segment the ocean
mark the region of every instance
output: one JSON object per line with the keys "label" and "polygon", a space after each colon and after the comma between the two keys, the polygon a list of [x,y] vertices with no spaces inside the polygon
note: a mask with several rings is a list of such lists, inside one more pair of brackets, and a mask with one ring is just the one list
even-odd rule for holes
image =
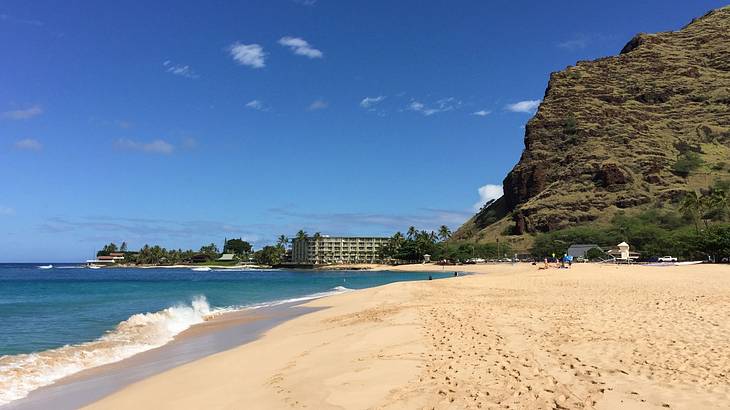
{"label": "ocean", "polygon": [[[117,361],[168,343],[179,333],[208,318],[225,312],[283,304],[400,281],[428,279],[429,273],[357,271],[230,270],[224,269],[200,272],[185,268],[177,269],[162,268],[142,269],[135,268],[89,269],[76,265],[56,264],[50,269],[42,269],[36,264],[0,264],[0,405],[25,397],[31,391],[79,371]],[[446,277],[453,273],[432,274],[434,278]]]}

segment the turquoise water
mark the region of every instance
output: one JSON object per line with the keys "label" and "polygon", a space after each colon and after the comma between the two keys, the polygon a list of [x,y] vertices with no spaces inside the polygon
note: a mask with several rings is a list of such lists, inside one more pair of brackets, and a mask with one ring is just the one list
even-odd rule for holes
{"label": "turquoise water", "polygon": [[[218,270],[199,272],[188,269],[91,269],[70,265],[56,265],[51,269],[40,269],[37,265],[21,264],[0,264],[0,405],[25,396],[29,391],[81,370],[116,361],[165,344],[181,331],[218,313],[230,310],[275,304],[376,286],[398,281],[423,280],[428,278],[428,273],[406,273],[355,271],[330,271],[250,270],[246,271]],[[434,278],[449,277],[452,273],[431,274]]]}
{"label": "turquoise water", "polygon": [[34,265],[0,265],[0,356],[44,350],[95,339],[136,313],[155,312],[176,305],[189,305],[195,297],[205,296],[211,308],[237,307],[301,297],[318,293],[336,291],[336,287],[359,289],[400,281],[427,279],[428,274],[354,271],[227,271],[196,272],[189,269],[106,269],[94,270],[58,265],[53,269],[43,270]]}

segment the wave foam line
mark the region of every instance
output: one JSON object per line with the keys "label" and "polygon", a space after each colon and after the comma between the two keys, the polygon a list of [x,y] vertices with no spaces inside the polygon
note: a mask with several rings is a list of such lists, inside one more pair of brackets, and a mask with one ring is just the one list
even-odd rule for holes
{"label": "wave foam line", "polygon": [[194,325],[221,314],[247,309],[255,309],[305,301],[352,291],[346,287],[338,286],[328,291],[299,297],[243,306],[211,309],[204,295],[194,298],[190,306],[179,305],[156,312],[135,314],[98,339],[93,341],[75,345],[68,345],[58,348],[35,353],[0,356],[0,406],[25,397],[35,389],[52,384],[56,381],[81,371],[126,359],[136,354],[162,346],[173,340],[175,336]]}
{"label": "wave foam line", "polygon": [[58,348],[35,353],[0,356],[0,405],[25,397],[32,391],[40,387],[48,385],[62,378],[83,370],[119,361],[144,351],[159,347],[169,342],[179,333],[217,313],[212,312],[205,296],[195,297],[190,306],[181,305],[172,307],[153,313],[142,313],[133,315],[100,338],[93,341],[75,345],[68,345]]}

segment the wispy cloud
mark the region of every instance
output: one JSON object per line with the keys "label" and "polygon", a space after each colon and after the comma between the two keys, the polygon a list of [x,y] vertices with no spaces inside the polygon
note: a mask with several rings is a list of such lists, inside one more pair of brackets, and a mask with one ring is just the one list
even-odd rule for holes
{"label": "wispy cloud", "polygon": [[15,209],[6,206],[0,205],[0,216],[10,216],[15,215]]}
{"label": "wispy cloud", "polygon": [[521,101],[516,103],[510,104],[505,107],[506,110],[513,112],[529,113],[533,113],[539,106],[542,100],[527,100]]}
{"label": "wispy cloud", "polygon": [[45,24],[41,21],[33,19],[26,19],[20,18],[6,14],[0,14],[0,21],[2,21],[20,24],[29,25],[37,27],[43,27]]}
{"label": "wispy cloud", "polygon": [[430,116],[435,114],[454,110],[461,105],[461,102],[452,97],[437,100],[433,105],[427,105],[417,100],[412,100],[406,108],[407,110],[417,112],[425,116]]}
{"label": "wispy cloud", "polygon": [[330,105],[324,100],[321,99],[317,99],[310,103],[307,109],[309,111],[315,111],[324,109],[328,107]]}
{"label": "wispy cloud", "polygon": [[308,6],[311,7],[316,5],[317,1],[318,0],[293,0],[295,4],[296,3],[304,6]]}
{"label": "wispy cloud", "polygon": [[124,129],[128,129],[133,127],[135,125],[131,122],[126,120],[116,120],[114,123],[120,128]]}
{"label": "wispy cloud", "polygon": [[115,146],[119,149],[137,151],[158,154],[171,154],[174,150],[175,146],[161,139],[157,139],[149,142],[141,142],[130,139],[122,138],[115,141]]}
{"label": "wispy cloud", "polygon": [[478,188],[479,201],[473,205],[473,210],[477,211],[483,207],[489,201],[498,199],[503,196],[503,187],[500,185],[488,184]]}
{"label": "wispy cloud", "polygon": [[258,44],[243,44],[239,42],[234,42],[228,49],[231,56],[238,64],[248,66],[254,68],[261,68],[265,67],[265,62],[266,54],[263,48]]}
{"label": "wispy cloud", "polygon": [[[246,226],[226,222],[207,220],[197,220],[185,221],[158,219],[132,218],[113,216],[95,216],[78,218],[54,217],[45,220],[39,227],[39,231],[46,234],[73,233],[75,237],[88,241],[108,241],[115,238],[129,242],[131,246],[140,246],[145,243],[166,245],[170,247],[181,247],[180,242],[194,242],[198,246],[226,235],[230,236],[235,235],[252,242],[258,242],[262,236],[251,228],[269,229],[272,227]],[[104,236],[100,237],[99,232],[103,232]]]}
{"label": "wispy cloud", "polygon": [[278,40],[278,43],[283,46],[290,48],[295,54],[305,56],[311,59],[316,58],[323,58],[323,53],[319,50],[313,47],[305,40],[301,38],[285,36]]}
{"label": "wispy cloud", "polygon": [[377,96],[375,97],[365,97],[365,98],[361,100],[360,105],[362,108],[369,109],[386,99],[386,96]]}
{"label": "wispy cloud", "polygon": [[38,151],[42,150],[43,146],[38,140],[30,138],[27,138],[16,141],[14,145],[15,148],[21,150],[34,151]]}
{"label": "wispy cloud", "polygon": [[563,49],[567,50],[572,51],[583,49],[587,47],[589,43],[589,39],[584,36],[580,36],[575,38],[560,42],[556,44],[557,47]]}
{"label": "wispy cloud", "polygon": [[254,99],[245,104],[245,107],[251,109],[265,112],[270,111],[270,107],[269,107],[261,101],[256,99]]}
{"label": "wispy cloud", "polygon": [[468,212],[428,208],[422,208],[411,214],[359,213],[320,213],[299,211],[290,207],[269,209],[269,213],[275,216],[288,219],[291,227],[297,226],[307,229],[336,235],[341,234],[361,234],[365,232],[372,234],[392,234],[399,230],[404,230],[411,226],[415,226],[420,229],[435,230],[442,225],[457,227],[467,220],[472,214]]}
{"label": "wispy cloud", "polygon": [[487,116],[492,113],[488,110],[478,110],[480,111],[473,112],[472,115],[483,117]]}
{"label": "wispy cloud", "polygon": [[13,120],[23,120],[30,119],[39,115],[43,113],[42,107],[38,105],[33,105],[33,106],[23,109],[6,111],[1,114],[2,118]]}
{"label": "wispy cloud", "polygon": [[196,79],[200,76],[188,65],[176,64],[167,59],[163,64],[167,72],[176,75],[192,79]]}

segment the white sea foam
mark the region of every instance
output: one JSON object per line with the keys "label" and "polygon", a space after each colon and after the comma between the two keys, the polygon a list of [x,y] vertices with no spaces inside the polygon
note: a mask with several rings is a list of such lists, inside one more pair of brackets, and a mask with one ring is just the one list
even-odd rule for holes
{"label": "white sea foam", "polygon": [[202,322],[213,313],[204,297],[196,297],[189,306],[175,306],[157,312],[136,314],[118,324],[115,328],[96,340],[76,345],[68,345],[58,348],[35,353],[4,356],[0,357],[0,405],[25,397],[31,391],[77,372],[124,359],[141,352],[161,346],[172,340],[174,336],[195,324]]}
{"label": "white sea foam", "polygon": [[256,309],[306,301],[347,292],[353,290],[338,285],[329,291],[312,294],[305,296],[249,305],[212,309],[204,296],[196,297],[189,306],[185,305],[173,306],[158,312],[134,314],[97,340],[75,345],[68,345],[58,348],[35,353],[0,356],[0,405],[25,397],[33,390],[53,383],[62,378],[87,369],[119,361],[139,353],[162,346],[171,341],[178,334],[194,325],[224,313],[248,309]]}

